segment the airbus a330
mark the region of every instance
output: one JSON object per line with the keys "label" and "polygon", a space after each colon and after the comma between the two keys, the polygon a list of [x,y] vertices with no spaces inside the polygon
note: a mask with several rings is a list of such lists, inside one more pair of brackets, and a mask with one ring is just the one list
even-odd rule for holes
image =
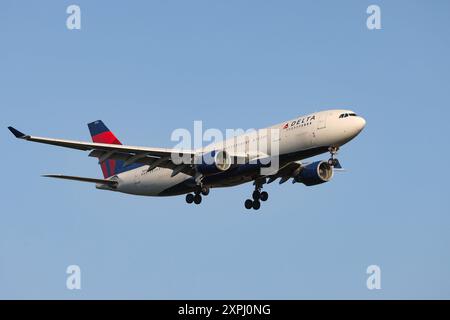
{"label": "airbus a330", "polygon": [[[169,196],[186,195],[186,202],[200,204],[203,196],[207,196],[211,189],[234,186],[253,181],[254,188],[251,198],[245,200],[245,208],[258,210],[263,202],[268,200],[268,193],[262,190],[263,186],[278,179],[281,185],[291,179],[293,183],[300,183],[311,186],[329,182],[333,177],[334,171],[342,168],[336,156],[338,149],[353,139],[362,131],[366,124],[365,119],[350,110],[327,110],[300,117],[263,129],[241,135],[194,150],[139,147],[123,145],[100,119],[88,124],[93,142],[86,142],[38,137],[25,134],[12,127],[7,127],[17,138],[29,141],[86,151],[90,151],[89,156],[98,158],[103,174],[103,179],[51,174],[44,176],[55,178],[95,183],[96,188],[106,190],[144,196]],[[273,160],[273,155],[249,147],[271,134],[274,130],[278,133],[275,139],[269,139],[272,146],[277,143],[277,170],[263,172],[263,168],[271,167]],[[327,153],[331,154],[328,160],[305,163],[305,159]],[[174,155],[181,157],[186,161],[174,161]]]}

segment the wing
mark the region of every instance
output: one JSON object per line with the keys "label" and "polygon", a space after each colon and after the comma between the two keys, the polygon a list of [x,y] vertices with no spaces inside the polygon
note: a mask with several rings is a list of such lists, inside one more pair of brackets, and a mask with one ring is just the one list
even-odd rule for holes
{"label": "wing", "polygon": [[[15,137],[23,140],[58,146],[85,151],[91,151],[89,156],[99,158],[99,163],[108,159],[123,160],[128,165],[135,163],[139,163],[149,165],[149,171],[157,167],[163,167],[172,169],[176,168],[177,172],[183,172],[192,176],[193,174],[190,164],[196,153],[191,150],[184,150],[160,148],[153,148],[133,146],[109,144],[58,139],[33,136],[25,134],[12,127],[8,127]],[[171,159],[181,159],[185,159],[189,160],[182,163],[173,163]]]}
{"label": "wing", "polygon": [[281,178],[278,184],[282,184],[286,182],[293,176],[298,173],[302,165],[301,163],[297,162],[290,162],[286,164],[280,167],[280,168],[276,174],[268,176],[265,177],[268,178],[267,184],[268,183],[269,184],[276,180],[276,179]]}

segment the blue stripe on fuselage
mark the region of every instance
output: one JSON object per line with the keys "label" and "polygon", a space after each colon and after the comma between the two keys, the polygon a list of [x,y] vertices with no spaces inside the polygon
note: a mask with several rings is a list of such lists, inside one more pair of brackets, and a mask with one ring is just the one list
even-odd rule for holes
{"label": "blue stripe on fuselage", "polygon": [[113,174],[118,174],[132,170],[144,166],[144,164],[137,163],[131,164],[125,167],[122,165],[124,165],[124,161],[120,160],[116,160],[116,166],[115,173]]}

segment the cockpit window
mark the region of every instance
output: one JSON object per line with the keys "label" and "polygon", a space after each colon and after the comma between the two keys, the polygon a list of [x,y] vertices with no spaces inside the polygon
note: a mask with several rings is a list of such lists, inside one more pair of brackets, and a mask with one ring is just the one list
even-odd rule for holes
{"label": "cockpit window", "polygon": [[342,114],[338,117],[341,118],[345,118],[351,116],[358,116],[354,113],[346,113]]}

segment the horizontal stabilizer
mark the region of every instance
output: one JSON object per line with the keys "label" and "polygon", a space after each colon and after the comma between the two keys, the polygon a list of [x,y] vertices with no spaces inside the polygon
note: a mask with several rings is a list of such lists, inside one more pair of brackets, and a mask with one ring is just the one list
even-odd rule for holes
{"label": "horizontal stabilizer", "polygon": [[90,178],[74,176],[58,175],[50,174],[48,175],[43,175],[43,177],[57,178],[60,179],[71,180],[85,182],[101,184],[113,187],[117,186],[118,181],[102,179]]}

